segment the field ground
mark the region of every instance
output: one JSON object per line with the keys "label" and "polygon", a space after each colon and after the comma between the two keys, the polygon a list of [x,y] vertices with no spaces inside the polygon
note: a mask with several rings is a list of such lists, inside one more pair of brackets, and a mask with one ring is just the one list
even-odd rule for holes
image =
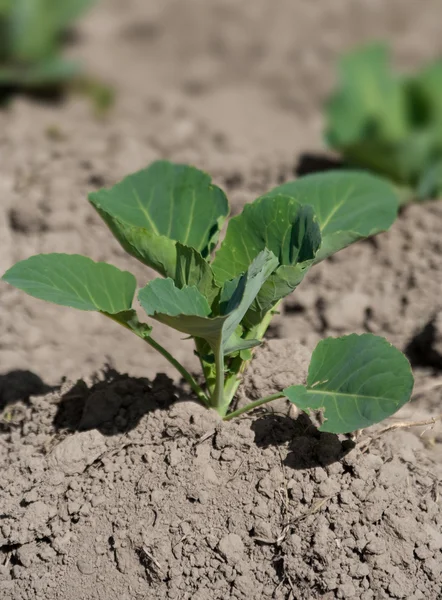
{"label": "field ground", "polygon": [[[442,598],[441,424],[393,431],[371,440],[367,431],[356,442],[317,432],[305,415],[293,421],[284,402],[254,417],[224,424],[193,403],[163,359],[101,316],[47,305],[2,284],[0,291],[0,450],[3,460],[0,535],[0,591],[5,600],[255,600],[374,599],[397,598],[435,600]],[[111,83],[117,91],[117,104],[106,117],[97,118],[88,100],[74,95],[54,106],[20,97],[0,117],[1,269],[36,252],[78,252],[135,272],[141,285],[153,274],[126,256],[85,200],[88,192],[111,183],[160,157],[188,163],[207,170],[227,193],[236,213],[246,202],[295,175],[307,157],[323,155],[321,104],[333,85],[335,58],[350,45],[376,37],[390,39],[397,63],[407,69],[442,53],[440,30],[442,6],[437,0],[427,0],[425,10],[412,0],[308,1],[158,0],[106,0],[84,19],[69,52],[84,59],[90,72]],[[240,391],[240,399],[269,393],[304,376],[311,348],[324,336],[367,331],[381,334],[410,355],[416,378],[414,401],[397,416],[408,421],[428,420],[442,411],[442,203],[432,202],[406,208],[389,233],[355,245],[315,268],[286,302]],[[157,336],[190,370],[198,366],[187,341],[157,325]]]}

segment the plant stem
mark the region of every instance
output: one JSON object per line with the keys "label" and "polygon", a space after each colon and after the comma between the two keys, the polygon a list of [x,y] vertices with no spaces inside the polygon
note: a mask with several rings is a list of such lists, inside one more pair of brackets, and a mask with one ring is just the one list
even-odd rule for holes
{"label": "plant stem", "polygon": [[200,401],[201,401],[207,406],[209,406],[209,401],[205,393],[189,372],[185,369],[183,365],[174,358],[164,347],[151,337],[142,338],[142,339],[161,354],[182,376],[187,382],[195,393]]}
{"label": "plant stem", "polygon": [[223,418],[224,421],[228,421],[254,409],[264,404],[280,398],[284,397],[284,393],[280,392],[262,398],[253,402],[230,413]]}
{"label": "plant stem", "polygon": [[228,409],[229,403],[225,401],[224,388],[225,377],[224,372],[224,356],[221,344],[217,344],[219,345],[213,349],[215,359],[216,375],[215,387],[210,400],[210,406],[217,411],[220,416],[224,417]]}
{"label": "plant stem", "polygon": [[196,353],[199,359],[201,366],[205,379],[205,386],[208,398],[209,396],[210,398],[213,394],[215,386],[215,380],[212,373],[210,364],[206,363],[203,357],[204,355],[204,349],[205,341],[200,338],[194,338]]}
{"label": "plant stem", "polygon": [[[248,367],[251,360],[243,361],[238,355],[229,366],[230,373],[226,378],[224,389],[224,396],[227,406],[230,405],[236,393],[241,382],[241,377]],[[262,321],[254,327],[246,334],[245,339],[255,339],[262,340],[268,328],[275,313],[276,313],[281,302],[280,302],[267,312]],[[254,351],[252,348],[252,355]]]}
{"label": "plant stem", "polygon": [[[209,399],[205,393],[193,377],[180,362],[175,359],[162,345],[151,337],[150,332],[145,324],[141,324],[136,320],[136,325],[130,326],[128,320],[122,319],[118,313],[113,315],[108,313],[103,312],[101,313],[115,322],[121,325],[144,341],[157,351],[176,369],[187,382],[198,398],[205,406],[209,407],[210,405]],[[134,315],[132,318],[137,319]],[[146,330],[142,328],[146,326]]]}

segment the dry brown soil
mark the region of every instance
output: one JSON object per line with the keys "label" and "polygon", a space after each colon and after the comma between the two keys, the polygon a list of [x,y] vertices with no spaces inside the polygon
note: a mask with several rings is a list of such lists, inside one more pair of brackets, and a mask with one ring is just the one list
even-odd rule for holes
{"label": "dry brown soil", "polygon": [[[318,432],[304,414],[295,419],[285,403],[226,425],[194,403],[163,359],[101,316],[48,305],[2,285],[0,289],[0,454],[3,467],[0,479],[0,597],[6,600],[254,600],[377,599],[440,600],[442,596],[441,426],[392,431],[370,441],[370,430],[354,441]],[[306,154],[321,154],[321,104],[333,84],[335,59],[342,50],[365,39],[388,37],[398,65],[409,68],[442,53],[442,4],[437,0],[419,3],[408,0],[271,0],[105,0],[82,21],[68,51],[85,59],[89,71],[110,82],[118,92],[116,105],[106,117],[97,117],[87,99],[73,95],[54,105],[19,97],[0,117],[0,190],[1,270],[36,252],[78,252],[134,271],[142,285],[152,274],[125,255],[88,204],[85,195],[161,157],[193,164],[210,172],[228,194],[234,211],[274,185],[293,177]],[[417,379],[413,402],[400,412],[399,419],[426,420],[442,412],[442,203],[434,202],[407,207],[389,233],[352,247],[314,269],[293,296],[287,300],[239,393],[240,402],[303,380],[311,348],[324,336],[366,331],[379,333],[408,353]],[[197,367],[188,341],[156,325],[157,336],[190,370]]]}

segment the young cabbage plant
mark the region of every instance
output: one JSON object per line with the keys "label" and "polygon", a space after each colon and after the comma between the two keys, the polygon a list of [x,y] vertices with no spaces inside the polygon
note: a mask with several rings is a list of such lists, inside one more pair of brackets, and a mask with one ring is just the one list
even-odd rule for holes
{"label": "young cabbage plant", "polygon": [[[125,327],[163,355],[189,384],[201,402],[214,409],[227,420],[272,400],[285,396],[303,410],[323,411],[322,431],[347,432],[366,427],[391,415],[409,400],[413,383],[410,367],[404,355],[382,338],[368,334],[321,340],[313,354],[306,384],[289,387],[232,412],[230,408],[243,374],[282,300],[296,288],[312,266],[357,240],[389,228],[397,215],[398,201],[392,187],[384,181],[368,174],[353,172],[332,172],[308,176],[278,187],[244,207],[243,212],[230,220],[224,240],[215,253],[220,232],[229,212],[226,196],[220,188],[212,184],[209,176],[193,167],[160,161],[130,176],[113,187],[90,194],[89,200],[126,251],[162,276],[147,283],[138,293],[138,300],[150,319],[149,324],[139,320],[133,305],[136,288],[135,276],[108,264],[95,262],[83,255],[41,254],[17,263],[3,276],[3,280],[37,298],[86,311],[96,310]],[[204,384],[200,384],[153,336],[153,321],[159,321],[192,338],[204,373]]]}
{"label": "young cabbage plant", "polygon": [[60,55],[63,34],[73,21],[83,13],[96,0],[0,0],[0,88],[20,87],[30,89],[39,89],[58,84],[70,79],[78,73],[78,67],[76,63],[64,60]]}
{"label": "young cabbage plant", "polygon": [[382,44],[371,44],[357,49],[343,56],[339,64],[340,85],[326,106],[326,139],[329,145],[339,151],[347,163],[376,172],[391,179],[401,190],[402,203],[415,199],[420,200],[442,195],[442,61],[438,60],[425,66],[413,75],[400,76],[390,70],[388,48]]}

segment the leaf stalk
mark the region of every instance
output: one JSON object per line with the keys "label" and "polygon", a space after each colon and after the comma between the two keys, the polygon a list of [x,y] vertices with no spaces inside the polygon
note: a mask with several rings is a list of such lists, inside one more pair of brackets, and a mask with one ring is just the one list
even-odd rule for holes
{"label": "leaf stalk", "polygon": [[117,314],[112,315],[108,313],[103,312],[101,313],[130,331],[157,351],[173,366],[187,382],[198,398],[206,407],[210,407],[210,403],[209,399],[203,390],[192,376],[179,361],[174,358],[165,348],[150,335],[144,334],[141,330],[139,331],[130,327],[127,323],[119,319]]}
{"label": "leaf stalk", "polygon": [[246,405],[246,406],[240,408],[230,413],[223,418],[224,421],[228,421],[235,418],[260,406],[267,403],[277,399],[283,398],[284,396],[283,392],[279,392],[262,398]]}

